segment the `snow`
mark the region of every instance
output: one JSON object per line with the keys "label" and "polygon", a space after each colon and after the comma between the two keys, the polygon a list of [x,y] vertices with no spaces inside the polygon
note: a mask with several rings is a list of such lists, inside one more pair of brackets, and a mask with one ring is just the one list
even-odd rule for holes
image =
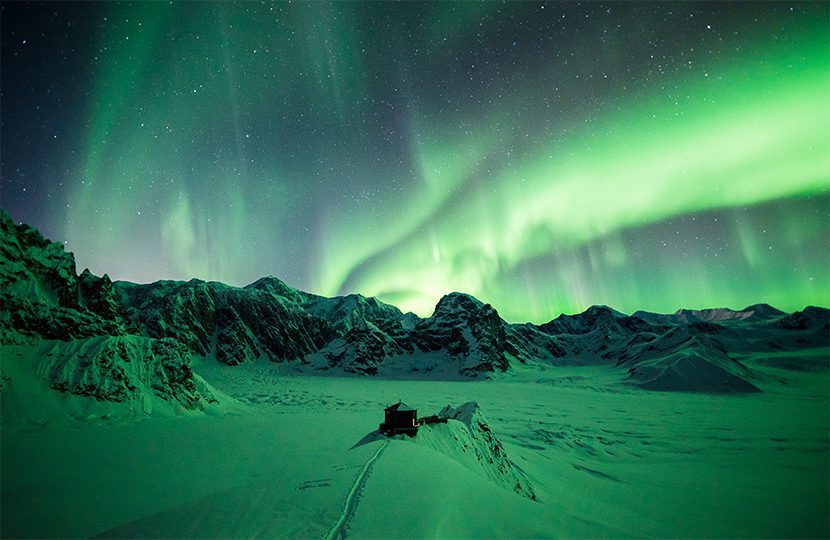
{"label": "snow", "polygon": [[[373,378],[304,376],[285,372],[284,367],[263,360],[231,368],[208,358],[193,361],[193,369],[220,395],[232,396],[200,413],[136,415],[124,405],[26,387],[18,365],[3,361],[3,373],[12,375],[4,387],[0,469],[2,488],[2,537],[38,536],[199,537],[563,537],[725,537],[828,536],[828,370],[787,371],[783,353],[771,366],[760,356],[746,360],[766,374],[761,393],[730,395],[647,391],[629,385],[618,371],[606,366],[517,368],[511,377],[479,382],[386,380]],[[464,455],[463,442],[483,454],[488,451],[468,430],[483,418],[517,472],[528,480],[539,500],[517,495]],[[383,407],[402,398],[424,415],[441,411],[458,419],[421,429],[413,440],[403,436],[355,445],[383,419]],[[39,408],[32,421],[6,422],[8,416]],[[69,403],[86,403],[86,415],[70,413]],[[7,408],[7,396],[15,395],[15,413]],[[57,400],[47,408],[41,401]]]}
{"label": "snow", "polygon": [[436,450],[457,461],[469,469],[498,486],[526,497],[535,501],[536,495],[527,478],[517,470],[504,449],[502,444],[494,434],[476,402],[467,402],[457,408],[447,405],[437,415],[449,420],[445,423],[429,424],[421,428],[417,437],[413,438],[415,442]]}
{"label": "snow", "polygon": [[[326,298],[295,290],[273,276],[241,288],[197,280],[137,285],[76,273],[74,257],[30,227],[16,226],[0,213],[0,537],[453,537],[769,537],[828,536],[830,311],[815,306],[788,315],[762,303],[742,309],[683,310],[667,315],[638,312],[631,318],[604,305],[538,325],[507,325],[492,306],[460,292],[443,297],[430,318],[422,319],[361,295]],[[423,425],[416,436],[382,436],[376,429],[388,404],[405,400],[425,416],[438,413],[447,421]]]}
{"label": "snow", "polygon": [[6,382],[0,395],[3,413],[0,417],[1,424],[42,424],[68,414],[78,418],[93,416],[139,416],[152,414],[169,415],[193,414],[210,409],[223,409],[222,403],[233,400],[211,388],[198,374],[193,374],[192,381],[187,380],[189,358],[177,342],[170,340],[156,340],[134,335],[119,336],[98,336],[68,341],[54,340],[39,340],[3,345],[0,373]]}

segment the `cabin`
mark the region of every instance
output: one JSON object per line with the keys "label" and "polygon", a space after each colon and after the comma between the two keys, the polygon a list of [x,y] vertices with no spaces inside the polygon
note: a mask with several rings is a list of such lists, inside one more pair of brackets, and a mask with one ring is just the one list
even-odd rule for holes
{"label": "cabin", "polygon": [[380,432],[385,435],[394,435],[400,433],[404,433],[410,436],[414,436],[417,432],[419,425],[417,418],[417,410],[408,406],[400,401],[397,403],[385,408],[385,421],[379,427]]}

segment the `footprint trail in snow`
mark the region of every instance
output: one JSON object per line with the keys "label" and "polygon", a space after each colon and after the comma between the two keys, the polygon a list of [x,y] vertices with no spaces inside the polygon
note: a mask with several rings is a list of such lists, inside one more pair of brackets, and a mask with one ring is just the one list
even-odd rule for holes
{"label": "footprint trail in snow", "polygon": [[354,514],[358,504],[360,495],[370,474],[375,461],[378,459],[390,441],[385,441],[365,464],[355,480],[346,498],[343,509],[335,522],[325,536],[326,540],[341,540],[346,538],[346,531],[349,521]]}

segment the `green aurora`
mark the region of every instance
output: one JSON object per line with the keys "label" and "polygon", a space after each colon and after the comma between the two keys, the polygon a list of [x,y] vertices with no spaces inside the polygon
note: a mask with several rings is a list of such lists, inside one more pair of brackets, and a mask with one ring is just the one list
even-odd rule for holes
{"label": "green aurora", "polygon": [[[830,19],[827,4],[421,4],[137,4],[100,4],[89,16],[98,32],[84,60],[90,85],[68,146],[65,185],[49,199],[47,224],[32,220],[75,252],[79,267],[133,281],[200,278],[242,285],[272,273],[294,286],[326,295],[360,292],[427,316],[440,296],[458,289],[492,303],[506,320],[540,322],[599,303],[625,311],[748,305],[764,301],[788,311],[830,302]],[[29,215],[22,201],[16,219]]]}

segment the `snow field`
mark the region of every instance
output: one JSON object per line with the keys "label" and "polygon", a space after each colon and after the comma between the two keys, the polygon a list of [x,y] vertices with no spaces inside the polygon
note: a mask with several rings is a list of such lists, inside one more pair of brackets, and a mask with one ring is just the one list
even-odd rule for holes
{"label": "snow field", "polygon": [[[616,537],[621,536],[696,537],[826,537],[828,533],[828,445],[827,372],[787,374],[787,384],[767,388],[764,393],[720,396],[643,391],[619,384],[606,368],[565,368],[515,374],[514,378],[484,382],[396,381],[362,378],[287,376],[267,364],[229,368],[196,363],[193,367],[214,387],[244,404],[221,407],[211,415],[145,416],[142,420],[116,415],[78,419],[53,415],[45,422],[4,426],[2,434],[2,536],[239,537],[322,537],[335,530],[335,537]],[[382,407],[401,398],[419,409],[419,415],[434,414],[445,406],[476,400],[514,466],[526,476],[540,500],[533,501],[514,493],[437,448],[405,440],[391,440],[381,454],[382,440],[351,448],[382,420]]]}

